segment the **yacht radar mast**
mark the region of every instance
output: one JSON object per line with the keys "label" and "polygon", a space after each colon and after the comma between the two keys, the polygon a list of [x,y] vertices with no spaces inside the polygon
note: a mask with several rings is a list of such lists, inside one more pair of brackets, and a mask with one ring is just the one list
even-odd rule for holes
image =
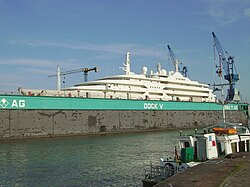
{"label": "yacht radar mast", "polygon": [[125,63],[123,65],[125,66],[121,69],[123,69],[124,72],[125,70],[125,74],[128,75],[131,73],[130,70],[130,52],[127,52],[126,57]]}

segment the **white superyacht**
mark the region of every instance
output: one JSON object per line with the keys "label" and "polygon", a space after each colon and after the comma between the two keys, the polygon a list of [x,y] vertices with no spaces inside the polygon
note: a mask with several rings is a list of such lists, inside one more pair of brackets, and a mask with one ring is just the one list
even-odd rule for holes
{"label": "white superyacht", "polygon": [[60,69],[58,65],[57,78],[58,90],[44,90],[24,89],[20,88],[20,93],[24,95],[45,96],[79,97],[88,98],[98,98],[121,99],[146,100],[180,101],[203,102],[216,102],[216,97],[213,93],[212,89],[209,89],[209,85],[190,80],[188,77],[184,77],[178,70],[178,61],[175,62],[175,71],[171,71],[167,72],[164,68],[163,70],[158,62],[157,67],[157,72],[150,71],[148,75],[147,67],[143,67],[141,75],[130,71],[131,62],[129,51],[126,55],[126,59],[123,67],[122,68],[125,74],[105,77],[93,81],[85,82],[64,89],[60,89]]}

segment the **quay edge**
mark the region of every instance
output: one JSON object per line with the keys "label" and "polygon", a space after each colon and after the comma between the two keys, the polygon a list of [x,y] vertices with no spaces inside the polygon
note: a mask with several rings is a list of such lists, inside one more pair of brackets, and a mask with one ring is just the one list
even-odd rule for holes
{"label": "quay edge", "polygon": [[250,181],[248,180],[249,176],[250,168],[250,152],[242,152],[240,153],[235,153],[231,154],[232,157],[224,158],[217,159],[213,160],[210,160],[206,162],[190,168],[184,171],[166,179],[153,186],[155,187],[176,186],[196,187],[195,186],[217,187],[230,186],[236,186],[241,187],[250,186]]}

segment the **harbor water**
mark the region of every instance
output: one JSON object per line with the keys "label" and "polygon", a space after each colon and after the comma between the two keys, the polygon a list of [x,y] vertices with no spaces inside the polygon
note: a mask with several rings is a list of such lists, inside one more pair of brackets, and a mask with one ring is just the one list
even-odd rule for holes
{"label": "harbor water", "polygon": [[141,180],[144,176],[144,167],[152,162],[158,162],[161,157],[174,156],[174,146],[178,146],[175,138],[179,135],[179,131],[174,131],[152,132],[133,134],[122,134],[81,137],[54,138],[42,139],[17,140],[5,142],[0,142],[0,186],[96,186],[142,186]]}

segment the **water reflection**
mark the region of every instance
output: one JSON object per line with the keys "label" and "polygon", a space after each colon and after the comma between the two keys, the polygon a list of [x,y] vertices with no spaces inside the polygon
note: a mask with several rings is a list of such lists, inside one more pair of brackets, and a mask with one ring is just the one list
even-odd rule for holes
{"label": "water reflection", "polygon": [[177,143],[175,138],[179,135],[179,131],[167,131],[165,132],[155,132],[135,134],[124,134],[89,137],[78,137],[51,139],[29,140],[6,142],[1,142],[0,147],[0,186],[142,186],[141,180],[144,174],[144,166],[152,161],[158,161],[160,157],[174,156],[174,147]]}

